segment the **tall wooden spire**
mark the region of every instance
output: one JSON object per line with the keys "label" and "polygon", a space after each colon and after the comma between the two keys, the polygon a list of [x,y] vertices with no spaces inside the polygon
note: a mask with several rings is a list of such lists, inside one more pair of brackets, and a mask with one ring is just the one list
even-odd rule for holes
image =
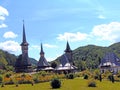
{"label": "tall wooden spire", "polygon": [[44,55],[44,53],[42,43],[41,44],[41,50],[40,55]]}
{"label": "tall wooden spire", "polygon": [[72,52],[72,51],[69,45],[68,40],[67,42],[65,52]]}
{"label": "tall wooden spire", "polygon": [[23,23],[23,34],[21,46],[22,54],[20,55],[19,56],[16,61],[15,66],[15,71],[18,72],[31,72],[32,70],[31,62],[30,61],[28,55],[28,45],[29,45],[26,40],[26,36],[25,31],[24,20]]}
{"label": "tall wooden spire", "polygon": [[26,40],[26,35],[25,30],[24,19],[23,22],[23,39],[21,45],[21,46],[24,45],[28,45],[27,41]]}
{"label": "tall wooden spire", "polygon": [[25,44],[26,40],[26,36],[25,31],[24,20],[23,21],[23,41]]}

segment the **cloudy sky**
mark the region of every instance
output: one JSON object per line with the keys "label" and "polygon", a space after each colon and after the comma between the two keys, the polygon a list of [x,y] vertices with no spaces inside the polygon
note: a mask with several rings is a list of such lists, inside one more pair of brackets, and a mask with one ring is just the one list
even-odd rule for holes
{"label": "cloudy sky", "polygon": [[25,22],[25,27],[27,40],[29,44],[29,57],[35,58],[35,59],[39,60],[40,47],[40,43],[43,43],[43,47],[45,52],[45,56],[48,61],[53,60],[60,55],[63,54],[65,49],[67,40],[68,40],[72,50],[73,50],[81,46],[85,46],[90,44],[102,46],[108,46],[116,42],[120,42],[120,4],[119,6],[120,1],[118,0],[0,0],[0,48],[9,52],[17,55],[21,54],[21,50],[20,45],[22,41],[23,19]]}

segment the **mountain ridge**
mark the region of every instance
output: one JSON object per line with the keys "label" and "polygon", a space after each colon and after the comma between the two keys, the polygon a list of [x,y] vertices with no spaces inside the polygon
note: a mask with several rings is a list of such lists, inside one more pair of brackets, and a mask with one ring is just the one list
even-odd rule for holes
{"label": "mountain ridge", "polygon": [[[73,55],[72,53],[73,57],[73,63],[77,66],[79,70],[91,69],[95,69],[98,68],[100,61],[104,56],[107,52],[114,52],[119,58],[120,56],[120,42],[116,42],[118,43],[115,43],[107,47],[106,45],[106,47],[94,45],[88,45],[80,47],[77,48],[73,50]],[[60,63],[59,60],[60,57],[58,57],[55,61],[58,63]]]}
{"label": "mountain ridge", "polygon": [[[98,66],[100,62],[100,61],[107,52],[114,52],[120,59],[120,42],[116,42],[118,43],[115,43],[107,47],[100,46],[94,45],[88,45],[80,47],[77,48],[73,50],[73,60],[74,64],[78,67],[79,70],[89,69],[93,69],[98,68]],[[16,60],[18,56],[15,55],[7,52],[7,51],[0,50],[0,67],[3,66],[9,65],[14,66]],[[36,66],[38,61],[33,58],[30,58],[30,60],[32,64],[32,65]],[[57,57],[54,61],[51,62],[57,61],[58,64],[59,62],[59,58],[61,57]]]}

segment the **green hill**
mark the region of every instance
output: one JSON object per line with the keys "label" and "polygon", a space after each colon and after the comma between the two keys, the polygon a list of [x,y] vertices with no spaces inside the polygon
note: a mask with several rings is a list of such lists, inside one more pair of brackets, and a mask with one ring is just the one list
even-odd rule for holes
{"label": "green hill", "polygon": [[[118,43],[112,44],[111,46],[107,47],[103,47],[99,46],[91,45],[80,47],[76,48],[78,49],[73,50],[73,61],[78,68],[80,70],[89,69],[93,69],[98,68],[98,66],[100,62],[100,61],[103,57],[105,53],[110,52],[114,52],[119,58],[120,56],[120,42]],[[59,57],[55,60],[58,61],[59,64]]]}
{"label": "green hill", "polygon": [[[0,68],[5,68],[7,66],[14,66],[17,58],[18,57],[13,54],[11,54],[6,51],[0,50]],[[38,61],[32,58],[30,58],[30,60],[33,66],[34,65],[35,67],[35,64],[36,66]]]}
{"label": "green hill", "polygon": [[16,60],[16,56],[5,51],[1,50],[0,51],[0,67],[3,67],[7,65],[12,65],[13,66],[14,65]]}
{"label": "green hill", "polygon": [[[89,69],[93,69],[98,68],[99,63],[101,59],[104,55],[105,53],[110,52],[114,52],[119,58],[120,56],[120,42],[113,44],[108,47],[104,47],[92,45],[82,46],[84,47],[79,47],[74,50],[73,51],[73,61],[78,68],[79,70],[83,70],[88,68]],[[11,54],[5,51],[1,50],[0,51],[0,68],[8,65],[14,66],[17,56],[16,56],[13,54]],[[36,66],[38,61],[34,60],[36,59],[30,58],[31,63],[35,66],[35,64]],[[59,56],[56,60],[59,64]]]}

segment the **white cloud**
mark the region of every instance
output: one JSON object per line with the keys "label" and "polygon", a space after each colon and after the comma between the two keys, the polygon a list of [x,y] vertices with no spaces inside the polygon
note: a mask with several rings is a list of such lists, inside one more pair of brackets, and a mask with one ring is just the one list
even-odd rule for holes
{"label": "white cloud", "polygon": [[119,38],[120,40],[120,22],[112,22],[108,24],[103,24],[95,26],[93,29],[93,30],[91,34],[94,36],[97,36],[94,38],[96,38],[100,40],[106,40],[114,42],[118,40]]}
{"label": "white cloud", "polygon": [[0,16],[8,16],[9,14],[7,9],[1,6],[0,7]]}
{"label": "white cloud", "polygon": [[57,46],[55,45],[47,44],[43,44],[44,47],[51,48],[57,48]]}
{"label": "white cloud", "polygon": [[14,53],[20,51],[20,44],[19,46],[18,42],[13,41],[9,40],[10,41],[0,42],[0,49],[7,51],[11,53]]}
{"label": "white cloud", "polygon": [[4,33],[3,37],[6,38],[16,38],[17,36],[18,35],[12,32],[13,31],[9,31],[5,33]]}
{"label": "white cloud", "polygon": [[0,20],[5,20],[5,17],[4,16],[0,16]]}
{"label": "white cloud", "polygon": [[65,40],[66,41],[67,40],[72,42],[79,41],[87,39],[88,35],[85,33],[78,32],[74,33],[65,32],[64,34],[59,34],[57,38],[57,39],[62,41]]}
{"label": "white cloud", "polygon": [[105,16],[101,15],[99,15],[98,18],[101,19],[105,19]]}
{"label": "white cloud", "polygon": [[[4,22],[3,21],[7,18],[4,17],[9,16],[9,13],[7,9],[1,6],[0,7],[0,21]],[[7,25],[3,23],[0,23],[0,28],[4,28],[8,26]]]}
{"label": "white cloud", "polygon": [[66,40],[65,41],[67,40],[73,42],[84,40],[87,40],[89,42],[93,42],[98,40],[103,41],[107,41],[111,43],[117,42],[120,41],[120,22],[111,22],[107,24],[102,24],[94,26],[91,32],[87,34],[88,33],[75,32],[77,33],[70,33],[66,32],[63,34],[59,34],[57,38],[58,40],[62,41]]}
{"label": "white cloud", "polygon": [[4,28],[8,26],[5,24],[0,24],[0,28]]}

